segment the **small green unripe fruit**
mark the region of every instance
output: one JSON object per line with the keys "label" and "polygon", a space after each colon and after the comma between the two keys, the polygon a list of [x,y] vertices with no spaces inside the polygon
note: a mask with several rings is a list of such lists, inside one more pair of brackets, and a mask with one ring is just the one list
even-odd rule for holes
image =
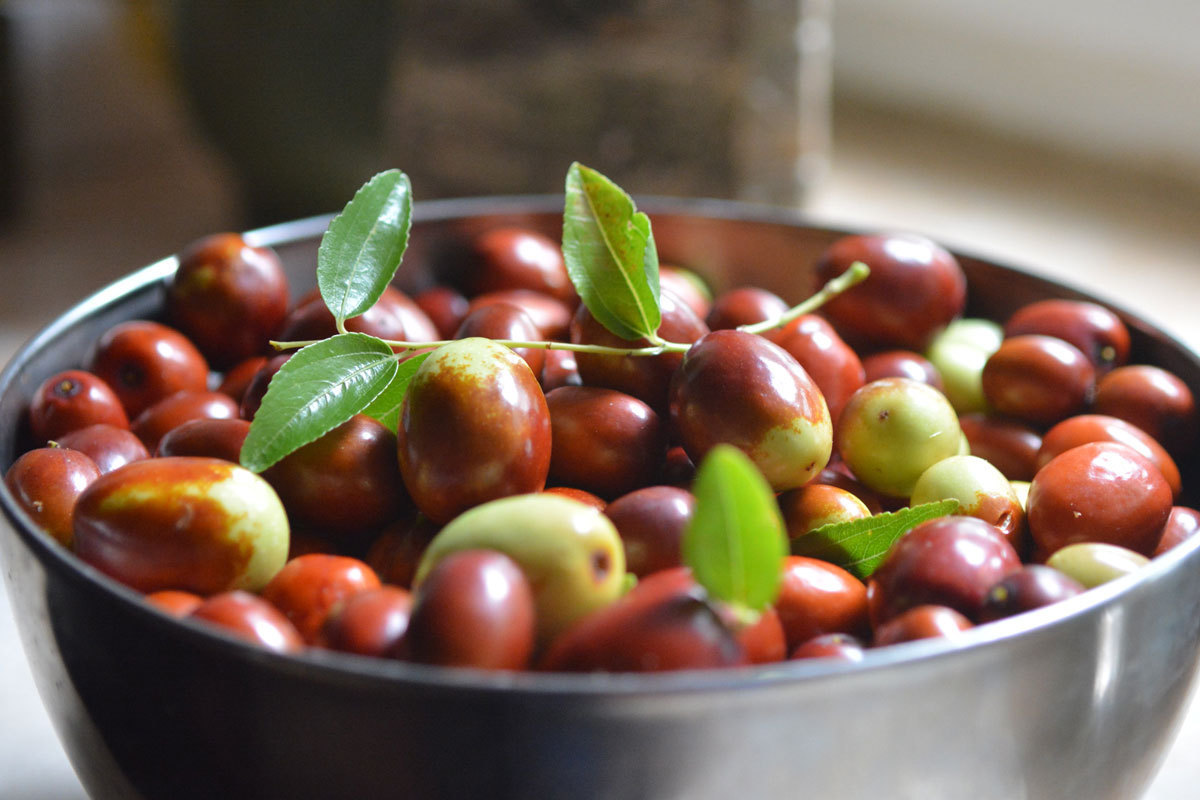
{"label": "small green unripe fruit", "polygon": [[1058,550],[1047,559],[1046,564],[1073,578],[1087,588],[1091,588],[1131,573],[1149,563],[1149,559],[1141,554],[1120,546],[1095,542],[1070,544]]}
{"label": "small green unripe fruit", "polygon": [[985,412],[988,406],[983,393],[981,377],[984,365],[989,357],[999,346],[1003,338],[1002,328],[993,321],[981,319],[960,319],[954,321],[935,337],[924,354],[937,368],[943,379],[944,393],[958,413]]}
{"label": "small green unripe fruit", "polygon": [[980,518],[998,528],[1013,543],[1024,530],[1024,509],[1010,481],[991,463],[979,457],[967,455],[955,455],[935,463],[922,474],[914,486],[910,499],[912,506],[947,499],[956,499],[959,503],[958,514]]}
{"label": "small green unripe fruit", "polygon": [[960,318],[949,323],[940,333],[935,336],[931,345],[940,342],[957,342],[975,347],[990,353],[998,349],[1004,337],[1003,327],[998,323],[991,320],[980,318]]}
{"label": "small green unripe fruit", "polygon": [[595,507],[555,494],[527,494],[486,502],[463,513],[447,524],[429,544],[416,571],[415,585],[418,592],[420,582],[440,559],[452,552],[471,549],[499,550],[519,565],[533,588],[539,640],[546,641],[584,615],[610,604],[621,594],[625,573],[625,557],[619,534],[610,520]]}
{"label": "small green unripe fruit", "polygon": [[908,497],[921,474],[932,465],[959,452],[962,436],[956,413],[945,396],[929,385],[904,378],[886,378],[866,384],[852,395],[840,417],[836,433],[837,449],[860,482],[879,492],[896,497]]}

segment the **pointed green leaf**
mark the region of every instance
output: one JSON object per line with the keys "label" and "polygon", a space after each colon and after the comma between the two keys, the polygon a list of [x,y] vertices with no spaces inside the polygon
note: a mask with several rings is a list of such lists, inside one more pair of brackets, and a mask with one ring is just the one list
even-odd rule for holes
{"label": "pointed green leaf", "polygon": [[418,354],[400,362],[393,378],[384,390],[364,409],[363,413],[375,419],[395,433],[398,427],[401,408],[410,383],[420,366],[431,353],[426,352]]}
{"label": "pointed green leaf", "polygon": [[884,560],[893,543],[905,533],[923,522],[955,513],[960,503],[952,498],[845,522],[830,523],[791,540],[792,554],[822,559],[842,567],[862,580],[868,578]]}
{"label": "pointed green leaf", "polygon": [[396,354],[381,340],[365,334],[349,333],[334,336],[303,348],[287,361],[272,379],[241,450],[241,464],[250,470],[260,472],[298,448],[315,440],[369,406],[391,382],[398,370]]}
{"label": "pointed green leaf", "polygon": [[321,242],[318,253],[317,279],[320,292],[327,306],[339,322],[360,315],[373,305],[393,278],[406,248],[411,224],[411,189],[408,177],[400,170],[390,170],[376,175],[362,187],[339,215],[332,220]]}
{"label": "pointed green leaf", "polygon": [[700,584],[715,598],[743,610],[758,611],[775,600],[780,585],[782,565],[787,552],[787,536],[777,502],[768,484],[754,464],[737,447],[718,445],[706,455],[698,468],[693,485],[697,505],[682,542],[683,558]]}
{"label": "pointed green leaf", "polygon": [[602,174],[575,162],[567,175],[563,233],[563,254],[569,275],[582,301],[600,323],[617,336],[629,340],[654,336],[660,323],[658,256],[648,217],[635,209],[632,198]]}

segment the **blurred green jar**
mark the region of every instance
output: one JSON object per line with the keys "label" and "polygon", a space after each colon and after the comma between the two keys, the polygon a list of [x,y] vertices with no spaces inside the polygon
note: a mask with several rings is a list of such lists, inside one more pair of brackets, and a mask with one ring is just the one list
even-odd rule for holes
{"label": "blurred green jar", "polygon": [[230,4],[191,0],[156,0],[157,14],[184,92],[204,132],[232,161],[255,223],[335,210],[369,174],[394,165],[407,170],[420,197],[559,192],[566,167],[577,160],[596,167],[634,193],[731,198],[796,206],[825,167],[828,152],[829,0],[442,0],[438,2],[277,0]]}

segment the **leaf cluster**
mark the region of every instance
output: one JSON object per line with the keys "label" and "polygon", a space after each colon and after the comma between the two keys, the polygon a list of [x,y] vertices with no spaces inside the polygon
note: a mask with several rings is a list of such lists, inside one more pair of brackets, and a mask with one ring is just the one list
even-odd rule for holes
{"label": "leaf cluster", "polygon": [[[370,179],[329,225],[318,250],[317,281],[322,299],[333,315],[338,333],[327,339],[303,344],[273,377],[240,455],[243,466],[259,472],[362,412],[396,431],[406,391],[428,353],[413,355],[406,349],[438,343],[397,343],[346,330],[346,321],[370,309],[393,279],[407,247],[412,217],[412,191],[407,175],[392,169]],[[643,340],[650,346],[626,352],[648,355],[657,347],[684,347],[657,337],[661,318],[658,255],[649,218],[637,210],[631,197],[601,173],[576,163],[567,171],[562,240],[565,267],[584,304],[607,329],[628,342]],[[775,496],[757,468],[739,449],[722,444],[701,462],[693,487],[698,505],[683,542],[684,559],[711,597],[728,605],[743,621],[753,619],[778,593],[788,540]],[[822,528],[792,544],[792,550],[825,558],[865,577],[880,561],[892,541],[915,523],[943,506],[876,517],[858,524]],[[792,311],[808,310],[835,288]],[[865,268],[842,282],[847,285],[865,276]]]}

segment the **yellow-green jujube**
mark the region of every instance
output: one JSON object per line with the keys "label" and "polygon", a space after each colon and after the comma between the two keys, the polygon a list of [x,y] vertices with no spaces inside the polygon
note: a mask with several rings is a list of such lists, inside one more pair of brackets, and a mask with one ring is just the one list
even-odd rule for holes
{"label": "yellow-green jujube", "polygon": [[943,394],[927,384],[904,378],[885,378],[866,384],[852,395],[841,415],[836,432],[837,450],[858,479],[870,488],[892,497],[909,497],[921,473],[937,462],[959,453],[963,436],[955,411]]}
{"label": "yellow-green jujube", "polygon": [[997,527],[1015,545],[1024,536],[1025,522],[1024,508],[1012,484],[994,465],[980,457],[968,455],[954,455],[932,465],[918,478],[910,497],[910,504],[915,505],[955,498],[959,503],[958,514],[976,517]]}
{"label": "yellow-green jujube", "polygon": [[1047,559],[1046,564],[1075,579],[1086,588],[1091,588],[1134,572],[1150,562],[1146,556],[1121,546],[1096,542],[1081,542],[1062,547]]}
{"label": "yellow-green jujube", "polygon": [[988,407],[982,388],[982,369],[988,358],[999,346],[1003,338],[1003,331],[999,324],[988,319],[964,318],[952,322],[932,340],[924,353],[941,375],[945,394],[958,414],[986,411]]}
{"label": "yellow-green jujube", "polygon": [[439,560],[450,553],[471,549],[489,549],[504,553],[519,565],[532,586],[537,613],[538,638],[544,642],[586,614],[606,606],[620,596],[625,578],[625,555],[619,535],[611,521],[593,506],[559,495],[538,493],[507,497],[478,505],[453,519],[430,542],[417,569],[415,585],[418,592],[421,580]]}

